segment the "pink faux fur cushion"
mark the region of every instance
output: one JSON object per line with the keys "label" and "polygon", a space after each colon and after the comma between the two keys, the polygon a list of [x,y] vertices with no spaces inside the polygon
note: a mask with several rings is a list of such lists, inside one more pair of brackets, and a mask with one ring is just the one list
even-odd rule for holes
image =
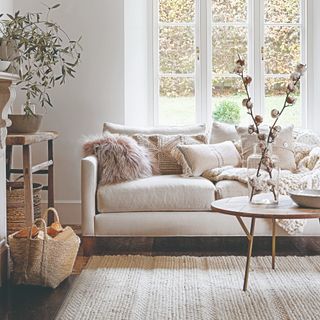
{"label": "pink faux fur cushion", "polygon": [[99,168],[99,181],[100,185],[113,184],[152,176],[153,170],[152,160],[147,149],[142,146],[139,146],[135,140],[127,136],[105,135],[104,136],[96,137],[84,143],[83,150],[85,156],[91,155],[93,154],[97,156]]}

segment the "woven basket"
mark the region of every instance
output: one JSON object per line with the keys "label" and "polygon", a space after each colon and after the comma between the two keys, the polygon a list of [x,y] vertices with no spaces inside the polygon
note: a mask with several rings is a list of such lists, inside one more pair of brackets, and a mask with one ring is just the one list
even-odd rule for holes
{"label": "woven basket", "polygon": [[59,233],[54,239],[47,235],[46,223],[48,211],[53,211],[55,217],[55,221],[59,221],[59,217],[57,212],[54,208],[49,208],[42,219],[38,219],[34,222],[41,225],[39,235],[32,240],[30,231],[30,238],[15,238],[13,234],[8,237],[9,241],[10,250],[13,266],[13,283],[18,284],[37,285],[55,288],[72,273],[73,266],[76,258],[80,243],[80,239],[70,227],[66,227],[63,232]]}
{"label": "woven basket", "polygon": [[[25,201],[24,194],[24,182],[7,182],[7,233],[11,234],[25,227],[26,225],[25,210],[24,205]],[[41,214],[41,191],[43,187],[41,184],[33,183],[33,195],[34,215],[34,219],[40,218]]]}

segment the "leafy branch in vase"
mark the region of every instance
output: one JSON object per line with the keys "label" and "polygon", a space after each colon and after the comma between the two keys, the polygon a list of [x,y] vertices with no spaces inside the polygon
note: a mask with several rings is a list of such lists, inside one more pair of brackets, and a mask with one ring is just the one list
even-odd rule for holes
{"label": "leafy branch in vase", "polygon": [[269,128],[269,133],[261,133],[260,126],[263,122],[263,117],[260,115],[255,115],[253,109],[253,103],[249,91],[249,86],[252,82],[252,78],[244,73],[245,61],[239,54],[234,71],[234,72],[241,77],[242,82],[244,86],[247,98],[243,99],[242,104],[247,110],[247,112],[253,121],[253,124],[249,125],[248,129],[248,133],[257,135],[258,143],[261,153],[261,157],[256,171],[255,178],[249,179],[249,183],[251,188],[250,202],[258,190],[259,178],[261,175],[261,171],[263,167],[269,176],[270,180],[268,181],[270,189],[273,194],[275,200],[277,200],[277,195],[275,191],[275,185],[272,178],[272,171],[275,166],[271,153],[271,146],[281,131],[281,127],[277,124],[279,119],[285,110],[287,108],[294,105],[296,101],[293,94],[296,92],[298,83],[306,70],[306,65],[302,64],[297,64],[295,71],[291,74],[289,83],[287,84],[284,102],[281,110],[276,109],[276,108],[271,111],[271,116],[274,120],[273,124]]}

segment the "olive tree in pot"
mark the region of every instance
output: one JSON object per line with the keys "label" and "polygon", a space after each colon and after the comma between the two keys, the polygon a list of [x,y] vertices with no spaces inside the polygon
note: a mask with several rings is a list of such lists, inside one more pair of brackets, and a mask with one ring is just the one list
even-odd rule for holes
{"label": "olive tree in pot", "polygon": [[71,40],[67,33],[55,22],[50,19],[50,13],[61,5],[57,4],[51,7],[47,7],[46,13],[28,13],[22,16],[19,11],[13,15],[7,14],[5,19],[0,20],[0,27],[1,41],[0,46],[5,46],[10,47],[14,54],[7,58],[19,66],[17,69],[21,80],[17,84],[20,89],[24,92],[25,100],[23,107],[23,114],[12,114],[8,117],[13,123],[8,132],[15,133],[33,133],[39,130],[42,115],[35,113],[34,104],[37,100],[40,107],[53,107],[50,95],[50,90],[57,85],[63,85],[68,76],[75,77],[75,67],[80,63],[80,51],[81,53],[80,38],[77,40]]}

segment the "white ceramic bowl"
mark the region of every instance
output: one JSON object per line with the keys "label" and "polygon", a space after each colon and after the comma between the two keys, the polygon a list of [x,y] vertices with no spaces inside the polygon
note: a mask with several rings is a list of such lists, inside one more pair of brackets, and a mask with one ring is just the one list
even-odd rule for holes
{"label": "white ceramic bowl", "polygon": [[0,72],[3,72],[7,70],[10,65],[11,61],[1,61],[0,59]]}
{"label": "white ceramic bowl", "polygon": [[292,200],[298,205],[302,207],[309,208],[315,208],[319,209],[320,207],[320,190],[310,190],[306,189],[306,190],[297,191],[293,191],[289,192],[289,194]]}

